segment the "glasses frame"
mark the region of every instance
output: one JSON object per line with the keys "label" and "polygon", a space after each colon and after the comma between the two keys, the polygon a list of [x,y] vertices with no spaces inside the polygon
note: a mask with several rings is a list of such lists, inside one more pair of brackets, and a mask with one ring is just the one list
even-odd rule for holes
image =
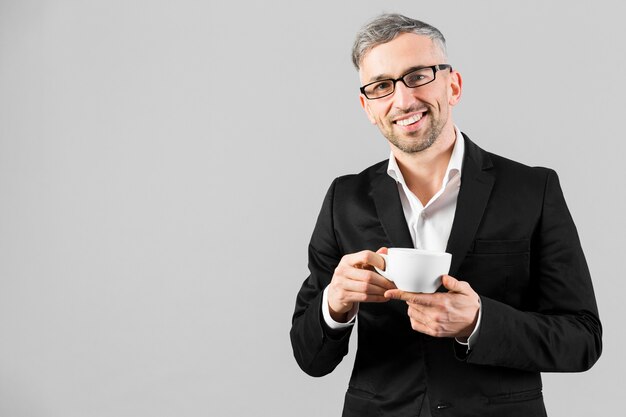
{"label": "glasses frame", "polygon": [[[391,95],[395,92],[396,87],[396,83],[400,81],[408,88],[417,88],[431,83],[436,80],[436,72],[443,70],[448,69],[452,72],[453,70],[452,66],[448,64],[439,64],[435,65],[415,68],[396,79],[385,79],[377,80],[367,84],[360,87],[360,92],[369,100],[375,100],[387,97]],[[433,70],[433,76],[432,80],[420,85],[412,87],[407,84],[404,78],[416,71],[427,69],[427,68]],[[393,88],[391,92],[382,96],[371,98],[366,94],[365,90],[368,86],[379,83],[384,81],[388,81],[393,83]]]}

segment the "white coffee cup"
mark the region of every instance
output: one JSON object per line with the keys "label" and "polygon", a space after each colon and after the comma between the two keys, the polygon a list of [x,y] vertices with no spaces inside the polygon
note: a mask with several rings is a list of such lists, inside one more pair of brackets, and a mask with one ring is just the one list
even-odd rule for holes
{"label": "white coffee cup", "polygon": [[404,291],[419,293],[433,293],[440,287],[442,275],[448,274],[451,262],[452,255],[448,253],[408,248],[390,248],[387,255],[380,254],[385,260],[385,271],[375,268],[378,273],[389,280],[395,283],[398,288]]}

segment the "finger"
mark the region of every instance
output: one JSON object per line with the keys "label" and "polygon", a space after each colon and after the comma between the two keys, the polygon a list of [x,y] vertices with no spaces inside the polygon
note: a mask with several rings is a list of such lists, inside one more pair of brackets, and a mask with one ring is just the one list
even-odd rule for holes
{"label": "finger", "polygon": [[448,275],[443,275],[442,279],[442,283],[445,288],[450,292],[465,294],[469,294],[473,293],[473,291],[468,283],[463,281],[460,281],[453,277]]}
{"label": "finger", "polygon": [[[385,254],[385,256],[388,252],[388,248],[386,247],[380,247],[376,252],[376,254]],[[378,268],[384,271],[386,270],[386,262],[384,257],[380,257],[383,259],[383,267],[380,267]],[[395,285],[394,286],[395,288]]]}
{"label": "finger", "polygon": [[428,315],[418,308],[415,307],[415,305],[409,305],[407,309],[407,314],[409,318],[423,324],[424,325],[430,327],[429,325],[432,320],[431,319],[430,320]]}
{"label": "finger", "polygon": [[376,287],[382,291],[381,296],[385,290],[388,290],[396,288],[395,284],[384,277],[373,271],[365,269],[351,268],[346,271],[346,276],[350,279],[363,282]]}
{"label": "finger", "polygon": [[388,302],[389,300],[382,295],[359,292],[344,290],[341,295],[341,301],[345,303],[361,303],[365,302],[378,303]]}
{"label": "finger", "polygon": [[362,302],[377,303],[382,303],[390,301],[382,295],[374,294],[364,294]]}
{"label": "finger", "polygon": [[340,266],[336,268],[331,284],[334,287],[356,292],[368,293],[382,295],[387,290],[396,287],[393,283],[373,271],[345,266]]}
{"label": "finger", "polygon": [[409,307],[407,312],[411,323],[411,327],[416,331],[433,336],[435,335],[435,331],[432,327],[432,322],[427,316],[417,309]]}
{"label": "finger", "polygon": [[356,302],[381,302],[390,301],[384,297],[385,289],[360,281],[350,279],[344,276],[339,275],[334,277],[329,286],[328,299],[329,303],[337,312],[341,311],[342,307],[348,306]]}
{"label": "finger", "polygon": [[415,293],[403,291],[398,289],[393,289],[385,292],[385,297],[392,299],[402,300],[410,303],[419,304],[425,306],[430,306],[434,304],[435,300],[436,294]]}
{"label": "finger", "polygon": [[453,277],[448,275],[443,275],[442,278],[442,283],[444,287],[448,290],[452,292],[461,292],[461,289],[459,285],[459,281]]}
{"label": "finger", "polygon": [[430,328],[422,323],[411,319],[410,321],[412,329],[418,332],[431,336],[435,337],[437,335],[435,331]]}
{"label": "finger", "polygon": [[412,306],[409,306],[408,313],[411,323],[413,329],[420,332],[427,334],[434,337],[449,337],[454,335],[448,325],[442,320],[442,316],[434,312],[429,309],[421,310]]}
{"label": "finger", "polygon": [[353,267],[346,267],[341,269],[341,274],[348,278],[352,280],[365,282],[372,285],[378,287],[384,291],[385,290],[395,289],[396,287],[394,283],[381,275],[373,271],[368,269],[364,269]]}
{"label": "finger", "polygon": [[340,283],[342,289],[346,291],[356,292],[364,294],[377,295],[384,297],[384,294],[387,289],[372,284],[364,281],[352,279],[347,279]]}
{"label": "finger", "polygon": [[353,267],[358,267],[362,268],[364,267],[371,266],[376,267],[380,269],[384,269],[385,265],[384,259],[380,255],[369,250],[365,250],[356,253],[345,255],[340,262],[344,262]]}

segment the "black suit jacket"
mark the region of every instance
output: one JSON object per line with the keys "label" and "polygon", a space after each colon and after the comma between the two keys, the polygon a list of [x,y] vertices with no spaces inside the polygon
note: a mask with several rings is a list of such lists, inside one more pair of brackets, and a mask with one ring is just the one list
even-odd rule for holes
{"label": "black suit jacket", "polygon": [[[361,303],[358,315],[358,345],[355,362],[344,404],[344,416],[418,416],[426,392],[432,416],[545,416],[540,372],[571,372],[588,370],[601,354],[601,327],[590,276],[575,227],[568,210],[555,171],[543,168],[531,168],[484,151],[465,137],[466,146],[456,211],[447,251],[452,254],[451,275],[470,284],[481,297],[482,317],[479,335],[470,352],[466,352],[452,339],[431,337],[411,330],[405,302]],[[302,369],[314,377],[330,373],[346,355],[351,330],[333,331],[326,326],[321,315],[322,293],[343,255],[367,249],[375,251],[381,247],[412,247],[396,184],[386,173],[388,161],[383,161],[358,174],[336,178],[326,195],[309,247],[309,275],[298,294],[290,335],[295,358]]]}

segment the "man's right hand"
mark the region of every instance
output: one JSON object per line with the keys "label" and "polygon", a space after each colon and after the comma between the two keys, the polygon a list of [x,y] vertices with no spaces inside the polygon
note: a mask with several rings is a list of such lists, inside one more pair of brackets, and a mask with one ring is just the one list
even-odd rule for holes
{"label": "man's right hand", "polygon": [[373,266],[385,270],[385,262],[380,253],[387,254],[387,248],[382,247],[376,253],[367,250],[343,256],[335,271],[328,289],[328,302],[330,315],[336,322],[346,322],[347,313],[353,308],[354,303],[367,302],[386,302],[390,300],[384,297],[385,291],[396,288],[395,284],[375,272]]}

